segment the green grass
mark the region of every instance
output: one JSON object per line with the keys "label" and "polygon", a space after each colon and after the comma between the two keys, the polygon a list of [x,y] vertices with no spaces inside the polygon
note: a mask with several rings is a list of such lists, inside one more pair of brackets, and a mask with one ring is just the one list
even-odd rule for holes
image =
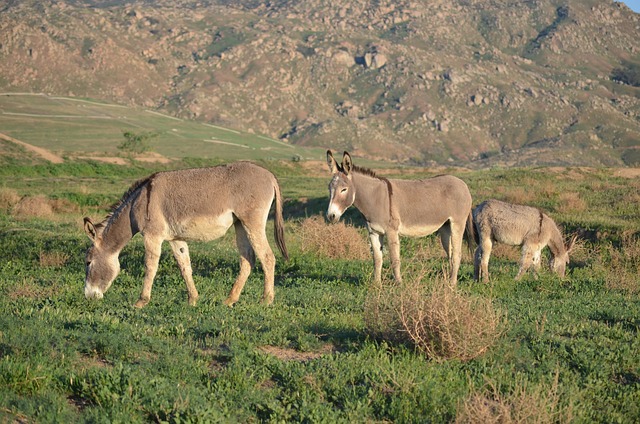
{"label": "green grass", "polygon": [[[300,252],[299,219],[325,211],[329,176],[314,175],[292,162],[261,162],[278,176],[286,196],[287,236],[292,258],[287,264],[278,256],[275,305],[261,306],[262,274],[258,266],[252,274],[239,301],[233,309],[222,305],[239,267],[232,232],[216,242],[190,244],[195,282],[201,296],[197,307],[188,307],[184,283],[167,246],[163,250],[150,304],[141,310],[132,307],[140,292],[144,272],[142,239],[138,235],[120,255],[123,270],[102,301],[88,301],[83,296],[84,255],[89,243],[81,228],[84,213],[100,219],[135,179],[164,168],[208,164],[204,161],[129,167],[83,162],[36,166],[6,165],[1,169],[2,187],[24,195],[44,194],[51,198],[66,198],[79,210],[45,219],[15,217],[0,207],[0,421],[56,422],[452,422],[462,402],[491,383],[505,397],[519,387],[551,387],[557,374],[560,409],[572,409],[576,422],[634,422],[640,420],[640,291],[610,288],[606,280],[618,271],[610,255],[619,254],[623,234],[638,235],[638,179],[622,179],[608,169],[551,171],[545,168],[462,172],[477,203],[489,197],[517,198],[546,209],[562,226],[591,233],[563,281],[547,273],[514,282],[517,265],[509,255],[496,254],[490,264],[493,281],[487,285],[472,282],[473,267],[467,252],[462,266],[459,287],[466,293],[490,298],[507,313],[507,331],[486,354],[470,361],[433,362],[410,347],[368,337],[362,315],[372,268],[369,261],[338,260]],[[405,267],[420,248],[435,246],[436,257],[426,264],[437,272],[444,262],[434,237],[427,240],[402,240]],[[638,252],[622,265],[637,275]],[[65,263],[47,263],[41,257],[58,252]],[[564,192],[576,192],[583,203],[563,200]],[[359,213],[350,210],[347,219],[360,225]],[[399,177],[414,178],[428,175],[397,172]],[[639,281],[628,281],[628,287],[638,287]]]}
{"label": "green grass", "polygon": [[0,126],[4,134],[35,146],[46,148],[64,155],[88,153],[114,156],[119,154],[117,147],[124,140],[123,132],[128,131],[136,133],[153,132],[159,134],[150,141],[152,151],[172,158],[198,157],[211,160],[217,158],[227,160],[252,159],[288,159],[296,158],[324,160],[324,149],[297,147],[261,134],[252,134],[203,123],[180,119],[143,109],[103,103],[96,100],[38,95],[24,95],[16,94],[0,94]]}

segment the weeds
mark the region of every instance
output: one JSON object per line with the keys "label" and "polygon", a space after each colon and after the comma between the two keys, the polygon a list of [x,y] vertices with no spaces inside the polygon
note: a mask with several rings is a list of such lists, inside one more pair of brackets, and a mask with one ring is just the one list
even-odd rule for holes
{"label": "weeds", "polygon": [[327,224],[321,216],[314,216],[301,222],[299,229],[299,237],[301,241],[301,250],[305,253],[312,253],[326,258],[335,259],[343,259],[362,260],[370,257],[370,250],[369,245],[357,228],[342,222],[330,225]]}
{"label": "weeds", "polygon": [[563,408],[560,401],[558,373],[557,371],[550,387],[540,384],[532,387],[525,382],[519,382],[511,392],[505,395],[501,393],[494,383],[490,383],[481,391],[471,394],[460,406],[455,420],[456,424],[489,424],[493,423],[506,424],[518,424],[533,423],[537,424],[568,423],[573,421],[573,409],[571,405]]}
{"label": "weeds", "polygon": [[365,307],[365,322],[369,331],[372,335],[390,340],[410,343],[429,357],[437,361],[441,361],[454,358],[466,361],[482,355],[495,343],[505,329],[506,321],[504,314],[494,307],[490,299],[467,295],[449,284],[442,275],[434,275],[423,271],[406,278],[400,285],[393,285],[388,282],[378,285],[373,285],[370,289]]}

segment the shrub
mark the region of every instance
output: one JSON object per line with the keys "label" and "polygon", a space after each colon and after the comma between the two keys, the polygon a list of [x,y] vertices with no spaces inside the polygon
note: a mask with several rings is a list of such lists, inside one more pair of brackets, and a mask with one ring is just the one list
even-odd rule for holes
{"label": "shrub", "polygon": [[20,201],[20,196],[15,190],[7,188],[0,188],[0,210],[10,210],[14,206]]}
{"label": "shrub", "polygon": [[332,259],[343,259],[360,260],[370,258],[370,250],[369,245],[357,228],[342,222],[330,225],[326,224],[321,216],[313,216],[301,222],[299,230],[299,236],[301,240],[301,250],[306,253],[311,253]]}
{"label": "shrub", "polygon": [[27,196],[22,198],[12,209],[12,214],[19,218],[28,218],[32,217],[41,218],[50,218],[53,214],[53,209],[47,197],[43,195],[38,195],[34,196]]}
{"label": "shrub", "polygon": [[615,290],[621,290],[631,294],[636,294],[640,292],[640,283],[637,276],[640,275],[640,239],[636,234],[626,233],[622,235],[620,250],[610,245],[605,247],[602,257],[609,257],[609,264],[602,264],[609,269],[606,275],[606,284],[607,288]]}
{"label": "shrub", "polygon": [[406,279],[400,284],[395,284],[385,281],[381,284],[373,284],[368,293],[365,306],[365,324],[369,333],[375,337],[411,344],[431,358],[438,361],[456,358],[464,361],[472,359],[485,353],[494,343],[502,333],[506,320],[502,312],[494,308],[490,299],[467,295],[449,284],[447,279],[441,275],[435,276],[423,271],[418,273],[405,273]]}
{"label": "shrub", "polygon": [[572,405],[562,408],[558,391],[558,372],[550,388],[542,384],[530,387],[524,382],[519,382],[510,394],[502,395],[494,385],[490,385],[479,392],[473,393],[459,406],[455,422],[459,424],[466,423],[499,423],[503,424],[528,423],[544,424],[549,423],[567,423],[573,420]]}

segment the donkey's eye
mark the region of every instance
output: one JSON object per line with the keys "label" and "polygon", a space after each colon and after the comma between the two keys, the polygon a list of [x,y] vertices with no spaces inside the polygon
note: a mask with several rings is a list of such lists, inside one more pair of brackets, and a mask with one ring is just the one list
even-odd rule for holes
{"label": "donkey's eye", "polygon": [[86,261],[86,267],[89,267],[91,263],[91,261]]}
{"label": "donkey's eye", "polygon": [[343,193],[347,192],[348,189],[347,188],[343,188],[341,191],[341,193]]}

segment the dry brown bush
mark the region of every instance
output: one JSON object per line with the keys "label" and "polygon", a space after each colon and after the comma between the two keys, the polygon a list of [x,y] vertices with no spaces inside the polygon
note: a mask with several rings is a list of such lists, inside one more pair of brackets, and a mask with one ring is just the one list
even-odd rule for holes
{"label": "dry brown bush", "polygon": [[66,264],[70,256],[66,253],[57,251],[44,252],[46,251],[41,251],[39,255],[39,262],[41,267],[60,267]]}
{"label": "dry brown bush", "polygon": [[359,260],[371,257],[369,243],[355,227],[340,222],[335,224],[327,224],[321,216],[313,216],[302,221],[299,227],[299,236],[301,240],[301,250],[306,253],[312,253],[329,258],[355,259]]}
{"label": "dry brown bush", "polygon": [[600,253],[600,257],[609,257],[609,263],[603,266],[608,269],[606,275],[606,285],[608,289],[619,290],[632,294],[636,294],[640,292],[640,281],[638,277],[640,274],[640,239],[637,234],[627,233],[622,235],[621,246],[619,250],[610,245],[606,246]]}
{"label": "dry brown bush", "polygon": [[560,397],[558,391],[558,373],[556,373],[554,380],[550,387],[540,384],[529,388],[527,383],[518,383],[514,390],[506,395],[502,395],[494,385],[490,385],[479,392],[474,393],[470,396],[460,405],[455,422],[459,424],[467,423],[480,424],[518,424],[533,423],[537,424],[558,423],[568,423],[573,421],[573,409],[572,405],[563,408],[560,403]]}
{"label": "dry brown bush", "polygon": [[462,360],[469,360],[481,355],[500,337],[506,324],[506,318],[502,311],[495,309],[490,299],[465,294],[455,287],[451,286],[443,275],[434,275],[421,271],[417,273],[405,272],[405,279],[401,285],[385,281],[381,284],[373,284],[369,291],[365,304],[365,324],[369,333],[376,337],[396,342],[405,342],[413,345],[434,360],[439,361],[456,358]]}
{"label": "dry brown bush", "polygon": [[578,193],[574,192],[564,192],[559,197],[559,204],[557,210],[562,213],[581,212],[587,209],[587,203],[582,199]]}
{"label": "dry brown bush", "polygon": [[527,188],[521,187],[510,188],[509,191],[504,191],[504,201],[515,204],[526,205],[534,203],[536,199],[537,193],[533,190]]}
{"label": "dry brown bush", "polygon": [[0,188],[0,210],[9,210],[17,204],[20,200],[20,196],[15,190],[7,188]]}
{"label": "dry brown bush", "polygon": [[43,195],[37,195],[35,196],[25,196],[13,207],[12,214],[18,218],[30,218],[34,217],[41,218],[48,218],[52,216],[54,212],[48,198]]}

